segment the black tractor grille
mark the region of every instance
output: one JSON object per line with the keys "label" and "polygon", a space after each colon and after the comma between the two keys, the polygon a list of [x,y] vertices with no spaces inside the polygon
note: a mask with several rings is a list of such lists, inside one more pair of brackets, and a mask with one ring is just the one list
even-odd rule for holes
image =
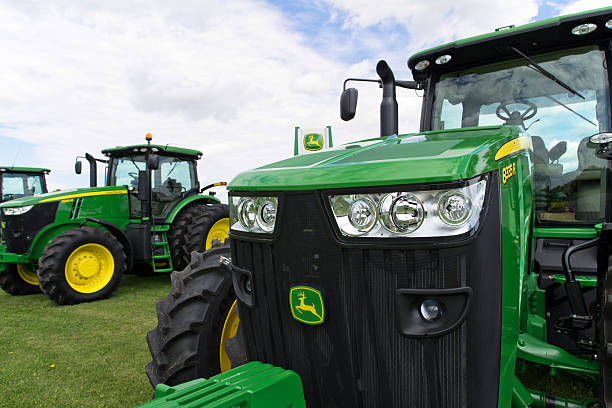
{"label": "black tractor grille", "polygon": [[58,202],[45,203],[34,205],[32,209],[21,215],[17,215],[11,216],[2,214],[2,220],[5,224],[3,231],[3,237],[5,241],[8,252],[23,254],[27,253],[34,238],[41,229],[54,222],[58,205]]}
{"label": "black tractor grille", "polygon": [[[231,243],[233,265],[252,271],[255,307],[251,309],[240,303],[239,312],[250,359],[268,362],[296,371],[302,378],[308,407],[412,407],[416,408],[467,407],[492,407],[497,405],[501,309],[501,269],[499,217],[497,197],[490,197],[488,216],[477,238],[460,246],[440,248],[412,247],[407,246],[378,248],[374,245],[360,246],[342,244],[334,236],[318,192],[285,194],[281,202],[283,207],[278,220],[279,235],[272,243],[264,243],[234,238]],[[408,338],[399,332],[397,322],[396,289],[456,288],[469,285],[474,291],[471,310],[465,323],[451,333],[435,338]],[[296,285],[307,285],[322,290],[326,311],[325,324],[307,327],[292,318],[289,303],[289,288]]]}

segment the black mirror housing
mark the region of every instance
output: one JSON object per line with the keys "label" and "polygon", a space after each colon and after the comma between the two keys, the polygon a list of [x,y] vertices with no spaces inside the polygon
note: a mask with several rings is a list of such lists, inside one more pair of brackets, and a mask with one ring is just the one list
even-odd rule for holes
{"label": "black mirror housing", "polygon": [[82,172],[82,161],[81,163],[78,159],[75,163],[75,173],[77,174],[81,174]]}
{"label": "black mirror housing", "polygon": [[356,88],[348,88],[343,91],[341,96],[340,105],[340,115],[342,120],[347,121],[353,119],[356,113],[356,109],[358,96],[358,92]]}
{"label": "black mirror housing", "polygon": [[152,154],[148,156],[147,161],[147,165],[148,169],[152,170],[156,170],[159,169],[160,158],[157,154]]}

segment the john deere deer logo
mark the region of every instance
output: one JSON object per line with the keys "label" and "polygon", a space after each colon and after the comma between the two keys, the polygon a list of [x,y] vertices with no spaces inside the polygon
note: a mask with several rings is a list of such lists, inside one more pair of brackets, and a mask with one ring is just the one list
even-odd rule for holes
{"label": "john deere deer logo", "polygon": [[321,292],[313,288],[306,286],[295,286],[290,289],[290,304],[292,316],[297,320],[308,325],[317,325],[323,323],[325,316],[325,312],[323,300]]}
{"label": "john deere deer logo", "polygon": [[304,149],[311,151],[317,151],[323,149],[324,140],[322,135],[317,133],[310,133],[305,135],[304,136]]}

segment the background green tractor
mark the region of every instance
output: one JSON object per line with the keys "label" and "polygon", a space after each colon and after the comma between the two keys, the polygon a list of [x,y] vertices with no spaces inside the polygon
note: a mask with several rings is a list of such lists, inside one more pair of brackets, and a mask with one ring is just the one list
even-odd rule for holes
{"label": "background green tractor", "polygon": [[14,167],[0,166],[0,203],[22,197],[45,193],[47,192],[46,180],[45,176],[50,173],[50,169],[41,168],[19,167]]}
{"label": "background green tractor", "polygon": [[[300,407],[350,407],[488,408],[495,407],[612,407],[612,176],[611,74],[612,54],[612,11],[611,7],[517,27],[511,26],[483,36],[458,41],[415,54],[407,61],[415,81],[399,81],[383,60],[376,67],[383,93],[380,137],[285,160],[237,175],[229,185],[231,259],[218,259],[228,269],[222,280],[233,284],[239,321],[235,337],[226,340],[225,346],[243,345],[248,363],[215,377],[169,388],[159,385],[153,406],[228,407]],[[420,133],[399,135],[396,86],[424,90]],[[160,325],[191,326],[196,333],[215,332],[215,321],[194,319],[206,313],[170,314],[159,308]],[[201,265],[201,259],[176,276],[176,286],[189,293],[205,292],[212,303],[215,297],[203,281],[179,280]],[[341,94],[341,118],[349,121],[356,114],[357,90],[350,87]],[[287,400],[285,382],[293,373],[258,365],[257,360],[292,370],[302,378],[304,400],[299,385],[290,388],[295,398]],[[192,367],[211,359],[184,337],[182,345]],[[168,366],[186,367],[178,348],[168,354],[149,343],[153,357],[161,353]],[[553,387],[553,376],[572,379],[567,390]],[[240,365],[244,356],[229,352],[232,367]],[[579,385],[591,391],[580,397],[575,394]],[[171,371],[162,372],[173,381]]]}
{"label": "background green tractor", "polygon": [[[91,187],[21,198],[0,205],[4,240],[0,257],[0,286],[7,292],[14,295],[34,293],[41,290],[57,304],[71,304],[108,297],[117,287],[125,271],[148,272],[169,272],[182,269],[188,264],[192,251],[203,251],[211,247],[214,240],[224,241],[228,228],[228,209],[212,193],[205,195],[200,193],[220,183],[201,188],[197,176],[196,162],[202,155],[200,151],[168,146],[151,145],[147,134],[148,144],[118,147],[102,150],[107,159],[95,159],[90,155],[85,155],[90,163]],[[106,186],[96,188],[96,160],[107,163]],[[76,163],[77,174],[81,172],[81,163]]]}

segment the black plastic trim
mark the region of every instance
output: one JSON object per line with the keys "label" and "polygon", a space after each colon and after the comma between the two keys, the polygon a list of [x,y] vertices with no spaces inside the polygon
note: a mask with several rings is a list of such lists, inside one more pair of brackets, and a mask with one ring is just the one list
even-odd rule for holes
{"label": "black plastic trim", "polygon": [[[440,289],[396,289],[396,303],[399,312],[397,322],[399,332],[408,338],[438,337],[450,333],[459,327],[465,320],[469,312],[471,305],[471,300],[473,292],[471,287],[458,287],[460,288]],[[440,302],[447,316],[443,316],[439,319],[429,322],[423,319],[420,314],[419,309],[422,302],[427,299],[434,299]]]}

